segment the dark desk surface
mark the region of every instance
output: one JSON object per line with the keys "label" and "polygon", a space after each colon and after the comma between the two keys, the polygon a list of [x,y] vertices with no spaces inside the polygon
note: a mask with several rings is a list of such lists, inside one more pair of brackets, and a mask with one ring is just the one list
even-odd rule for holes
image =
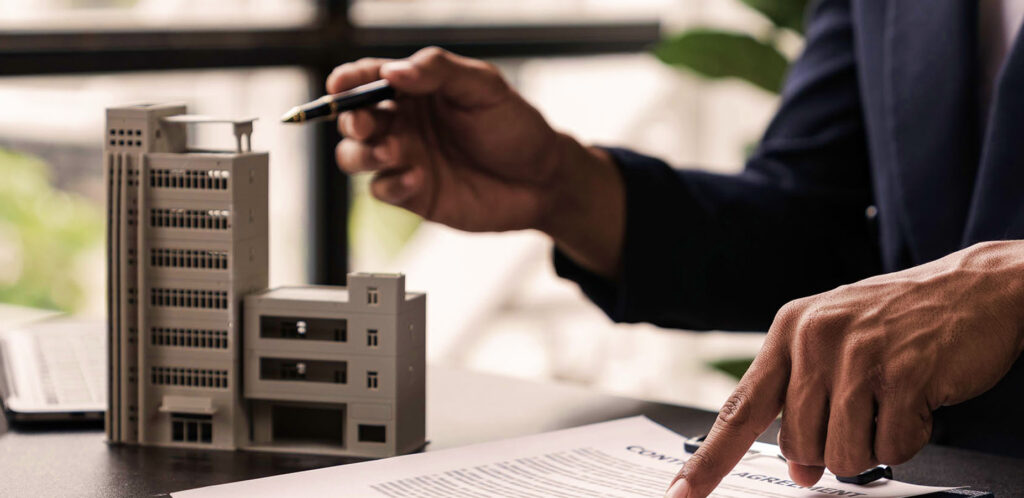
{"label": "dark desk surface", "polygon": [[[165,449],[105,445],[101,428],[71,429],[9,427],[0,419],[0,496],[143,496],[351,462],[345,458],[236,452]],[[566,385],[542,384],[450,369],[432,367],[428,383],[428,451],[570,427],[634,415],[643,414],[684,435],[704,434],[715,420],[712,412],[616,397]],[[966,485],[995,492],[999,498],[1024,495],[1024,461],[929,445],[911,461],[894,469],[899,480],[930,485]],[[763,441],[774,442],[776,426],[761,437]]]}

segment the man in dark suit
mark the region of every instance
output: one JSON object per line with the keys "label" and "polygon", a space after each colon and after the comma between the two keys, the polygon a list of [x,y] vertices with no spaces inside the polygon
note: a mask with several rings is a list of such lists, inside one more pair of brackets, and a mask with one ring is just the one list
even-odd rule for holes
{"label": "man in dark suit", "polygon": [[[539,229],[556,241],[556,270],[580,284],[587,295],[615,320],[700,329],[769,330],[761,352],[724,407],[708,439],[671,484],[671,496],[706,496],[781,410],[780,443],[794,481],[810,486],[826,468],[850,476],[878,463],[897,464],[909,459],[928,441],[1017,455],[1024,454],[1024,361],[1018,361],[1024,342],[1024,149],[1017,147],[1024,110],[1024,46],[1012,34],[1019,22],[1006,22],[1005,3],[946,0],[924,2],[823,0],[812,8],[805,50],[790,71],[780,107],[756,151],[739,176],[674,170],[658,160],[620,149],[588,147],[556,131],[487,64],[430,47],[402,61],[366,59],[338,67],[326,83],[331,93],[384,77],[400,92],[395,102],[340,116],[337,161],[345,172],[375,172],[371,192],[380,199],[457,228],[473,231]],[[994,18],[1005,30],[978,29]]]}

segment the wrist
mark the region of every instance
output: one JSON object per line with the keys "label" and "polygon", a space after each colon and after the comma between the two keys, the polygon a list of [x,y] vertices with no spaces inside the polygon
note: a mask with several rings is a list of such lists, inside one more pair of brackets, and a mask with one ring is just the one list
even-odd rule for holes
{"label": "wrist", "polygon": [[962,269],[970,273],[991,275],[988,286],[996,290],[998,303],[997,314],[1007,313],[1003,316],[1010,320],[1016,330],[1015,345],[1018,356],[1024,351],[1024,240],[1016,241],[994,241],[978,243],[964,250],[964,258],[961,263]]}
{"label": "wrist", "polygon": [[616,277],[620,265],[622,241],[625,229],[625,186],[619,170],[612,157],[601,148],[584,146],[570,136],[558,133],[556,151],[557,164],[554,168],[545,209],[535,227],[550,236],[558,247],[577,263],[589,270],[609,278]]}
{"label": "wrist", "polygon": [[1011,269],[1008,270],[1006,277],[1011,289],[1010,308],[1016,310],[1016,321],[1018,333],[1018,354],[1024,353],[1024,240],[1008,242],[1010,250]]}

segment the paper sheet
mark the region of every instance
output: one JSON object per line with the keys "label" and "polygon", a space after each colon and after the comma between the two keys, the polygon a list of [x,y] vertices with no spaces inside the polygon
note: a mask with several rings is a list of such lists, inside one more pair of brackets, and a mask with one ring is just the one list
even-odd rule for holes
{"label": "paper sheet", "polygon": [[[682,446],[684,438],[644,417],[633,417],[615,421],[524,437],[368,462],[339,466],[173,493],[176,498],[315,496],[348,497],[515,497],[530,498],[553,497],[658,497],[663,495],[670,481],[685,460]],[[813,488],[801,488],[788,479],[786,463],[773,456],[752,455],[743,460],[720,484],[712,497],[885,497],[912,496],[950,489],[912,485],[895,481],[881,480],[866,486],[843,484],[828,474]]]}

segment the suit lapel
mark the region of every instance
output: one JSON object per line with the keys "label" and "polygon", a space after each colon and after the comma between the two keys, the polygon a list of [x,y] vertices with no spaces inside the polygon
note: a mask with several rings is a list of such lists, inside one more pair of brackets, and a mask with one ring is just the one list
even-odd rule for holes
{"label": "suit lapel", "polygon": [[902,195],[904,232],[909,234],[909,245],[913,261],[917,264],[935,259],[959,248],[963,236],[975,176],[978,153],[976,79],[977,3],[959,0],[898,1],[887,2],[885,103],[889,113],[889,135],[892,140],[894,179]]}
{"label": "suit lapel", "polygon": [[990,110],[976,185],[973,195],[973,201],[963,239],[963,245],[969,245],[980,241],[1004,239],[1024,239],[1024,48],[1022,41],[1024,30],[1020,30],[999,74]]}

